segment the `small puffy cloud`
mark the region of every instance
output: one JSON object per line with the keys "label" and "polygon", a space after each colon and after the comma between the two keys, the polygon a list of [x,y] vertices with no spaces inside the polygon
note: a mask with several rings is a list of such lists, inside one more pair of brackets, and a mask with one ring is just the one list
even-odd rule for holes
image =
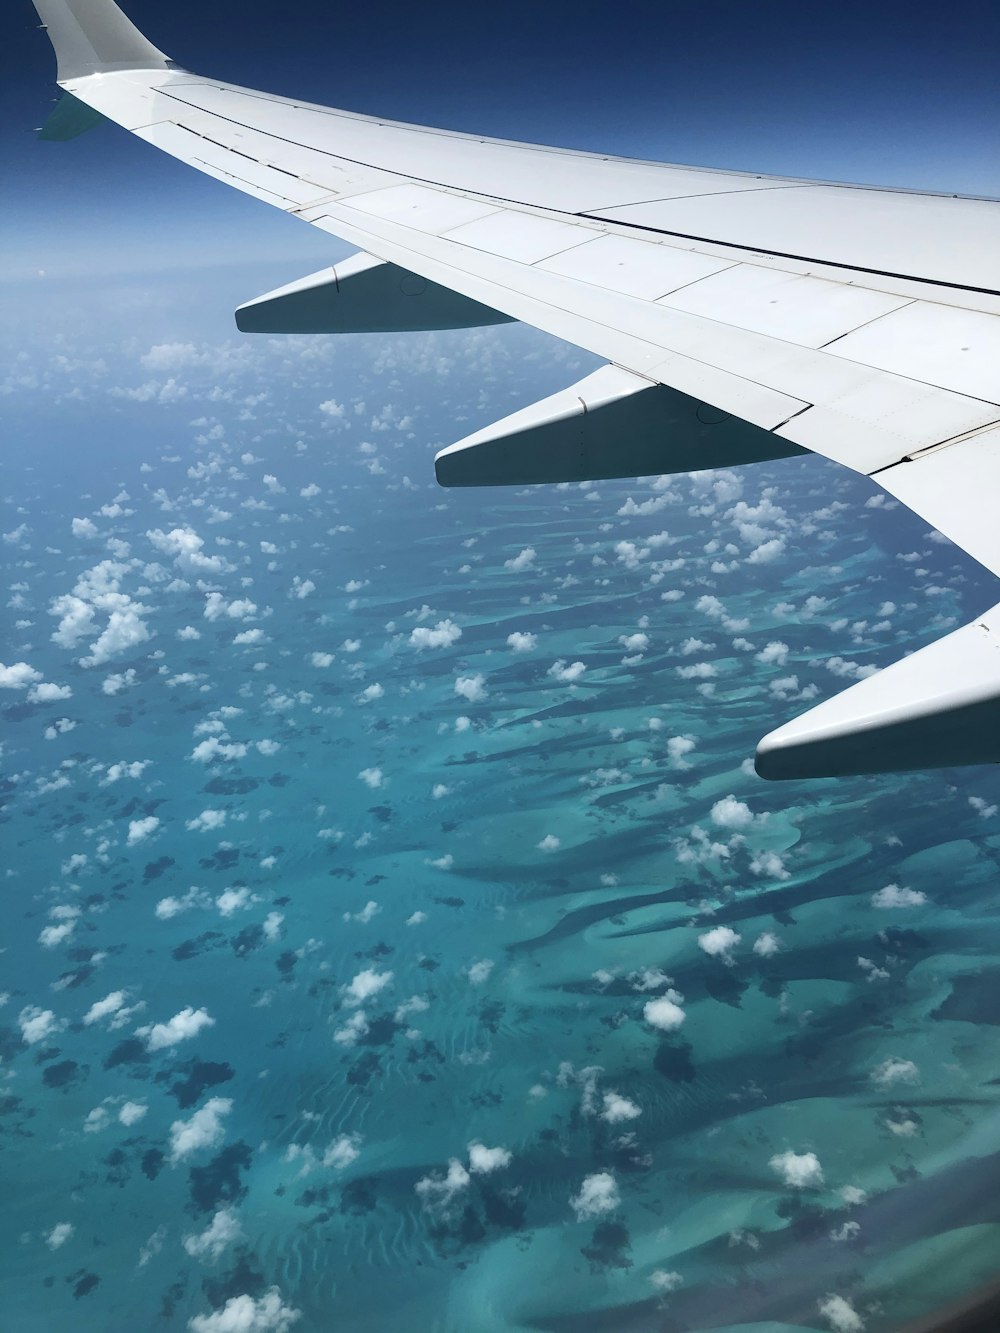
{"label": "small puffy cloud", "polygon": [[135,668],[129,668],[125,672],[112,674],[106,677],[102,682],[101,688],[104,695],[114,696],[126,689],[130,688],[136,683],[137,677]]}
{"label": "small puffy cloud", "polygon": [[357,774],[358,778],[370,788],[376,790],[382,787],[384,783],[384,776],[383,771],[380,767],[365,768]]}
{"label": "small puffy cloud", "polygon": [[553,663],[546,673],[559,683],[573,683],[580,679],[587,670],[585,664],[579,661],[567,663],[563,658]]}
{"label": "small puffy cloud", "polygon": [[323,1154],[322,1163],[324,1167],[342,1170],[351,1165],[359,1156],[360,1135],[350,1134],[341,1136],[330,1144]]}
{"label": "small puffy cloud", "polygon": [[60,685],[48,682],[41,682],[34,685],[29,689],[27,697],[28,701],[34,703],[46,703],[64,700],[72,697],[73,692],[71,687],[67,685]]}
{"label": "small puffy cloud", "polygon": [[778,938],[773,932],[762,932],[753,943],[753,954],[763,958],[771,957],[779,951],[780,945]]}
{"label": "small puffy cloud", "polygon": [[686,1014],[679,1002],[682,997],[675,991],[669,991],[664,995],[649,1001],[644,1005],[643,1014],[645,1021],[653,1027],[666,1032],[677,1031],[686,1020]]}
{"label": "small puffy cloud", "polygon": [[488,693],[485,683],[485,677],[481,672],[471,676],[459,676],[454,683],[454,690],[455,694],[471,703],[477,703],[485,700]]}
{"label": "small puffy cloud", "polygon": [[837,1294],[828,1294],[818,1302],[819,1313],[828,1321],[833,1333],[864,1333],[864,1321],[847,1299]]}
{"label": "small puffy cloud", "polygon": [[284,920],[283,914],[276,911],[271,911],[267,916],[263,924],[264,935],[268,942],[276,942],[280,937],[281,927]]}
{"label": "small puffy cloud", "polygon": [[665,1294],[675,1291],[682,1285],[683,1279],[679,1272],[671,1270],[656,1269],[650,1274],[649,1281],[657,1291]]}
{"label": "small puffy cloud", "polygon": [[23,1042],[27,1045],[34,1045],[46,1040],[60,1030],[61,1026],[53,1012],[36,1006],[26,1006],[20,1012],[18,1020]]}
{"label": "small puffy cloud", "polygon": [[506,641],[507,646],[517,653],[529,652],[534,650],[537,646],[537,636],[533,633],[529,632],[515,631],[508,635]]}
{"label": "small puffy cloud", "polygon": [[446,1176],[426,1176],[415,1183],[415,1190],[426,1208],[446,1209],[453,1199],[469,1185],[470,1174],[456,1157],[449,1160]]}
{"label": "small puffy cloud", "polygon": [[927,898],[925,893],[895,884],[889,884],[872,895],[872,906],[881,909],[897,909],[920,906],[926,903]]}
{"label": "small puffy cloud", "polygon": [[919,1082],[919,1069],[913,1061],[894,1057],[887,1057],[871,1072],[871,1079],[875,1086],[881,1089],[887,1089],[899,1083],[912,1084]]}
{"label": "small puffy cloud", "polygon": [[790,649],[788,645],[779,641],[771,641],[766,644],[765,648],[756,654],[756,660],[767,665],[785,666]]}
{"label": "small puffy cloud", "polygon": [[364,705],[379,700],[384,696],[385,692],[384,688],[379,682],[373,682],[357,695],[357,703]]}
{"label": "small puffy cloud", "polygon": [[579,1194],[570,1198],[570,1206],[574,1212],[578,1222],[594,1218],[615,1210],[620,1205],[620,1196],[616,1180],[611,1172],[598,1172],[584,1178]]}
{"label": "small puffy cloud", "polygon": [[712,929],[698,937],[698,946],[711,957],[718,957],[730,962],[732,952],[741,939],[740,934],[726,926],[719,926]]}
{"label": "small puffy cloud", "polygon": [[348,1004],[359,1005],[378,994],[390,984],[393,978],[393,971],[379,972],[375,968],[370,968],[358,973],[344,989],[345,999]]}
{"label": "small puffy cloud", "polygon": [[98,536],[98,529],[91,519],[87,517],[73,519],[71,525],[72,535],[77,538],[84,539],[92,538]]}
{"label": "small puffy cloud", "polygon": [[495,966],[494,961],[487,959],[483,959],[469,966],[467,970],[467,975],[469,980],[472,985],[482,985],[488,980]]}
{"label": "small puffy cloud", "polygon": [[112,1018],[125,1006],[127,999],[127,991],[119,990],[110,993],[103,999],[93,1003],[83,1018],[84,1025],[89,1026],[101,1021],[106,1018]]}
{"label": "small puffy cloud", "polygon": [[520,551],[518,555],[505,561],[504,568],[516,572],[522,572],[530,569],[533,565],[536,558],[536,552],[534,548],[530,547],[526,547]]}
{"label": "small puffy cloud", "polygon": [[237,912],[251,906],[257,900],[248,887],[244,887],[227,889],[215,899],[217,909],[222,916],[226,918],[233,916]]}
{"label": "small puffy cloud", "polygon": [[537,849],[543,852],[548,853],[557,851],[561,845],[561,840],[556,836],[552,834],[546,834],[537,845]]}
{"label": "small puffy cloud", "polygon": [[288,1333],[301,1317],[301,1312],[284,1303],[278,1288],[273,1287],[258,1299],[246,1294],[230,1298],[222,1309],[207,1315],[195,1315],[187,1324],[191,1333]]}
{"label": "small puffy cloud", "polygon": [[138,1029],[138,1035],[145,1037],[148,1049],[154,1051],[173,1048],[181,1042],[192,1038],[205,1028],[214,1026],[215,1021],[203,1007],[195,1011],[192,1007],[185,1007],[165,1023],[159,1023]]}
{"label": "small puffy cloud", "polygon": [[771,1169],[778,1173],[785,1185],[794,1189],[817,1188],[823,1184],[823,1173],[818,1157],[812,1152],[797,1154],[789,1150],[783,1153],[772,1156],[769,1163]]}
{"label": "small puffy cloud", "polygon": [[243,1234],[239,1219],[233,1209],[221,1209],[215,1213],[207,1228],[200,1233],[186,1235],[183,1239],[184,1249],[191,1257],[213,1261],[218,1260],[227,1248],[242,1238]]}
{"label": "small puffy cloud", "polygon": [[157,816],[148,816],[137,820],[130,821],[126,840],[127,846],[131,847],[146,841],[156,830],[161,822]]}
{"label": "small puffy cloud", "polygon": [[711,820],[716,826],[734,831],[741,831],[751,826],[754,820],[754,816],[746,804],[731,794],[714,803],[711,810]]}
{"label": "small puffy cloud", "polygon": [[642,1110],[637,1104],[615,1092],[608,1092],[603,1095],[603,1108],[600,1118],[610,1124],[618,1124],[636,1119],[642,1114]]}
{"label": "small puffy cloud", "polygon": [[75,1230],[73,1224],[66,1222],[55,1225],[45,1238],[45,1242],[49,1249],[54,1251],[62,1247],[72,1236]]}
{"label": "small puffy cloud", "polygon": [[229,1098],[213,1097],[187,1120],[176,1120],[170,1127],[170,1161],[175,1164],[202,1149],[216,1147],[221,1143],[224,1136],[223,1120],[231,1111],[233,1103]]}
{"label": "small puffy cloud", "polygon": [[475,1140],[468,1145],[469,1161],[469,1169],[472,1174],[487,1174],[508,1167],[512,1159],[512,1152],[502,1147],[490,1148]]}
{"label": "small puffy cloud", "polygon": [[686,769],[690,767],[686,760],[686,756],[696,748],[696,741],[694,737],[687,735],[680,735],[669,738],[666,744],[667,755],[673,767],[679,769]]}
{"label": "small puffy cloud", "polygon": [[227,816],[225,810],[208,808],[204,810],[194,818],[186,822],[186,830],[205,832],[217,830],[225,825]]}
{"label": "small puffy cloud", "polygon": [[770,563],[782,555],[787,547],[784,538],[772,538],[763,542],[753,549],[747,559],[747,563],[756,565]]}
{"label": "small puffy cloud", "polygon": [[27,663],[22,661],[8,666],[0,662],[0,689],[23,689],[41,680],[41,674]]}
{"label": "small puffy cloud", "polygon": [[202,575],[211,575],[225,572],[229,566],[222,556],[207,556],[203,554],[204,540],[192,528],[174,528],[170,533],[157,529],[146,532],[147,538],[155,548],[172,559],[177,567],[187,573]]}
{"label": "small puffy cloud", "polygon": [[145,1103],[126,1101],[120,1108],[118,1114],[119,1122],[126,1127],[130,1127],[143,1119],[149,1109]]}
{"label": "small puffy cloud", "polygon": [[323,669],[330,667],[335,659],[333,654],[326,652],[317,651],[310,654],[309,662],[314,668]]}

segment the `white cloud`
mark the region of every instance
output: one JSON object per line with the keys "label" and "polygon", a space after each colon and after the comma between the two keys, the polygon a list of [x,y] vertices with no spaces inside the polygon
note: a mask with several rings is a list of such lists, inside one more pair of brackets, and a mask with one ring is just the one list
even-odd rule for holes
{"label": "white cloud", "polygon": [[177,567],[187,573],[202,575],[223,573],[229,569],[227,561],[219,555],[205,556],[202,552],[205,542],[193,529],[186,527],[164,532],[159,529],[147,531],[146,537],[155,548],[172,559]]}
{"label": "white cloud", "polygon": [[55,1225],[45,1238],[45,1242],[49,1249],[53,1251],[57,1250],[71,1238],[74,1233],[75,1229],[72,1223],[64,1222]]}
{"label": "white cloud", "polygon": [[249,908],[257,899],[246,886],[238,888],[233,888],[226,890],[216,898],[216,906],[221,915],[225,918],[231,917],[238,911]]}
{"label": "white cloud", "polygon": [[537,635],[530,632],[515,631],[508,635],[506,640],[507,646],[517,653],[533,651],[537,646]]}
{"label": "white cloud", "polygon": [[926,893],[894,884],[889,884],[872,895],[872,906],[881,909],[896,909],[919,906],[925,904],[927,900]]}
{"label": "white cloud", "polygon": [[471,984],[476,985],[484,984],[489,978],[495,966],[494,961],[487,959],[483,959],[469,966],[467,970],[467,975]]}
{"label": "white cloud", "polygon": [[747,558],[747,564],[764,564],[772,562],[783,554],[786,548],[785,538],[772,538],[763,542],[754,549]]}
{"label": "white cloud", "polygon": [[301,1317],[301,1312],[283,1303],[278,1287],[273,1287],[258,1299],[246,1294],[230,1298],[222,1309],[207,1315],[194,1316],[189,1322],[188,1327],[191,1333],[287,1333]]}
{"label": "white cloud", "polygon": [[360,1135],[355,1134],[341,1136],[332,1142],[325,1151],[322,1160],[322,1166],[342,1170],[351,1165],[359,1156]]}
{"label": "white cloud", "polygon": [[125,672],[109,675],[102,682],[102,692],[106,695],[113,696],[125,689],[130,688],[136,683],[137,675],[134,668],[129,668]]}
{"label": "white cloud", "polygon": [[489,1148],[476,1140],[468,1144],[469,1162],[469,1169],[472,1174],[487,1174],[508,1167],[512,1159],[512,1152],[502,1147]]}
{"label": "white cloud", "polygon": [[115,1015],[125,1006],[127,998],[127,991],[119,990],[110,993],[103,999],[93,1003],[83,1018],[83,1023],[88,1026]]}
{"label": "white cloud", "polygon": [[330,667],[335,659],[333,654],[326,652],[317,651],[310,654],[310,664],[317,669],[324,669]]}
{"label": "white cloud", "polygon": [[537,845],[537,849],[543,852],[548,853],[557,851],[561,845],[561,840],[556,836],[552,834],[546,834]]}
{"label": "white cloud", "polygon": [[712,806],[711,813],[712,822],[720,827],[735,831],[740,831],[749,827],[754,822],[754,817],[747,804],[739,800],[731,794],[718,801]]}
{"label": "white cloud", "polygon": [[729,927],[721,925],[712,929],[698,937],[698,945],[707,954],[712,957],[719,957],[726,961],[731,961],[732,950],[738,945],[741,939],[741,935]]}
{"label": "white cloud", "polygon": [[760,957],[771,957],[779,951],[780,945],[778,938],[773,932],[762,932],[753,943],[753,953]]}
{"label": "white cloud", "polygon": [[185,826],[187,830],[205,832],[217,830],[225,825],[227,816],[226,810],[207,808],[192,819],[187,821]]}
{"label": "white cloud", "polygon": [[449,1160],[446,1177],[428,1176],[418,1181],[415,1186],[415,1190],[427,1208],[437,1207],[443,1209],[447,1208],[457,1194],[461,1193],[470,1183],[470,1174],[456,1157]]}
{"label": "white cloud", "polygon": [[42,682],[32,686],[29,690],[27,697],[29,702],[36,703],[45,703],[63,700],[72,697],[73,692],[71,687],[67,685],[59,685],[48,682]]}
{"label": "white cloud", "polygon": [[23,689],[36,682],[41,680],[41,674],[27,663],[22,661],[8,666],[0,663],[0,689]]}
{"label": "white cloud", "polygon": [[127,846],[131,847],[140,844],[150,837],[160,825],[160,819],[155,816],[149,816],[136,820],[130,821],[126,840]]}
{"label": "white cloud", "polygon": [[43,1010],[36,1006],[26,1006],[20,1012],[18,1020],[23,1042],[28,1045],[33,1045],[45,1040],[61,1029],[61,1025],[51,1010]]}
{"label": "white cloud", "polygon": [[485,685],[485,677],[480,673],[466,677],[461,676],[456,679],[454,686],[454,690],[456,694],[471,703],[482,702],[487,696],[488,691]]}
{"label": "white cloud", "polygon": [[837,1294],[829,1294],[818,1302],[819,1313],[828,1321],[834,1333],[863,1333],[865,1326],[864,1322],[852,1305],[847,1299]]}
{"label": "white cloud", "polygon": [[580,679],[587,669],[585,664],[579,661],[567,664],[564,658],[553,663],[546,673],[559,683],[573,683]]}
{"label": "white cloud", "polygon": [[82,539],[92,538],[98,535],[98,530],[96,526],[88,516],[81,518],[73,518],[71,525],[72,536]]}
{"label": "white cloud", "polygon": [[787,660],[790,649],[788,645],[779,641],[770,641],[761,651],[756,654],[756,660],[763,664],[770,665],[784,666]]}
{"label": "white cloud", "polygon": [[679,769],[685,769],[691,767],[686,761],[686,756],[696,748],[696,741],[694,737],[686,735],[670,737],[666,743],[666,750],[673,767]]}
{"label": "white cloud", "polygon": [[138,1035],[145,1037],[149,1051],[154,1051],[172,1048],[182,1041],[191,1039],[205,1028],[214,1026],[215,1022],[203,1007],[197,1010],[190,1007],[186,1007],[173,1016],[168,1022],[151,1025],[138,1029]]}
{"label": "white cloud", "polygon": [[533,565],[536,558],[536,552],[534,548],[530,547],[526,547],[515,557],[509,559],[504,562],[504,568],[516,572],[522,572],[530,569]]}
{"label": "white cloud", "polygon": [[913,1061],[892,1057],[887,1057],[871,1072],[871,1080],[879,1089],[887,1089],[899,1083],[912,1084],[919,1082],[919,1069]]}
{"label": "white cloud", "polygon": [[224,1135],[223,1119],[232,1109],[232,1100],[228,1098],[213,1097],[187,1120],[177,1120],[170,1126],[170,1159],[175,1164],[201,1149],[215,1147],[222,1142]]}
{"label": "white cloud", "polygon": [[284,919],[283,913],[272,911],[267,916],[263,924],[263,928],[265,937],[268,941],[273,943],[280,938],[280,929]]}
{"label": "white cloud", "polygon": [[616,1124],[634,1120],[642,1114],[642,1110],[637,1104],[615,1092],[608,1092],[603,1095],[603,1109],[600,1118],[610,1124]]}
{"label": "white cloud", "polygon": [[146,1104],[127,1100],[119,1109],[118,1118],[121,1124],[126,1127],[130,1127],[143,1119],[149,1109]]}
{"label": "white cloud", "polygon": [[578,1221],[584,1221],[615,1210],[620,1205],[620,1196],[614,1175],[609,1172],[599,1172],[584,1178],[579,1194],[570,1198],[570,1205],[574,1212]]}
{"label": "white cloud", "polygon": [[823,1184],[823,1172],[816,1154],[812,1152],[797,1154],[789,1150],[783,1153],[772,1156],[769,1163],[770,1167],[777,1172],[786,1186],[797,1189],[816,1188]]}
{"label": "white cloud", "polygon": [[384,782],[383,770],[378,767],[363,769],[357,775],[360,780],[373,790],[377,790],[383,786]]}
{"label": "white cloud", "polygon": [[183,1247],[190,1257],[213,1261],[218,1260],[227,1248],[242,1238],[243,1232],[237,1215],[233,1209],[221,1209],[215,1213],[207,1228],[200,1233],[183,1236]]}
{"label": "white cloud", "polygon": [[379,972],[373,968],[368,968],[357,974],[347,986],[343,987],[346,1003],[353,1005],[359,1005],[378,994],[390,984],[393,978],[393,971]]}
{"label": "white cloud", "polygon": [[680,1273],[676,1271],[659,1269],[653,1271],[648,1278],[655,1289],[663,1293],[668,1293],[676,1290],[682,1285],[683,1279]]}
{"label": "white cloud", "polygon": [[643,1014],[646,1022],[662,1031],[674,1031],[680,1028],[686,1019],[686,1012],[679,1006],[681,997],[677,991],[668,991],[665,995],[649,1001],[644,1005]]}

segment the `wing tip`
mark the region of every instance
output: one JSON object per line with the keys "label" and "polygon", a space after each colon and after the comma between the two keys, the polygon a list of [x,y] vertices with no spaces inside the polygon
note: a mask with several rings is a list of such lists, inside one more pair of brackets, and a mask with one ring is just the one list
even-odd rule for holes
{"label": "wing tip", "polygon": [[32,0],[54,49],[57,61],[57,80],[60,84],[97,74],[129,69],[168,69],[174,63],[140,32],[113,0]]}

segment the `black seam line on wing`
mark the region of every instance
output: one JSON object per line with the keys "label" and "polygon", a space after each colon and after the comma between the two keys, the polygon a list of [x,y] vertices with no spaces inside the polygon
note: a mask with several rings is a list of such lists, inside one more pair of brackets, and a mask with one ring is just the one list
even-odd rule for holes
{"label": "black seam line on wing", "polygon": [[876,469],[866,475],[873,478],[907,464],[918,462],[929,455],[937,453],[947,448],[961,444],[994,431],[1000,424],[1000,418],[982,425],[914,451],[889,464]]}
{"label": "black seam line on wing", "polygon": [[589,213],[580,213],[575,215],[595,221],[608,223],[651,234],[668,236],[752,253],[841,269],[875,276],[892,278],[950,289],[1000,297],[1000,290],[915,275],[909,273],[885,270],[828,259],[777,250],[660,228]]}
{"label": "black seam line on wing", "polygon": [[[245,96],[260,101],[359,122],[424,134],[522,150],[584,159],[660,168],[668,170],[780,182],[784,185],[807,186],[937,198],[957,199],[1000,204],[1000,196],[983,195],[921,189],[917,187],[889,186],[816,178],[787,178],[732,169],[643,159],[550,145],[526,143],[442,128],[397,121],[317,104],[299,102],[291,98],[226,83],[170,65],[191,77],[196,86]],[[191,103],[185,103],[210,115],[220,114]],[[163,95],[173,95],[158,89]]]}
{"label": "black seam line on wing", "polygon": [[[618,226],[652,235],[660,235],[718,246],[723,248],[841,269],[847,271],[914,282],[946,289],[1000,297],[1000,290],[845,263],[833,260],[781,251],[648,226],[585,212],[574,213],[548,208],[546,212]],[[448,189],[461,189],[430,178],[420,177],[303,143],[200,107],[164,90],[159,90],[160,95],[200,113],[249,131],[304,150],[418,183]],[[479,191],[466,191],[479,197],[507,204],[534,207],[526,201]],[[210,138],[189,126],[177,124],[200,138]]]}

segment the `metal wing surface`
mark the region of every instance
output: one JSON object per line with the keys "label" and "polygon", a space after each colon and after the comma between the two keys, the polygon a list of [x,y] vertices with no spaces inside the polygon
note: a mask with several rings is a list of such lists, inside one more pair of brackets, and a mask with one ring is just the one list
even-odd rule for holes
{"label": "metal wing surface", "polygon": [[[453,445],[437,457],[438,479],[448,485],[513,484],[646,474],[719,466],[813,451],[867,475],[999,575],[1000,535],[995,499],[1000,468],[1000,202],[651,163],[472,136],[367,117],[250,90],[186,72],[148,42],[110,0],[33,0],[57,51],[59,82],[72,98],[200,170],[360,247],[355,259],[249,303],[236,314],[240,328],[295,332],[461,326],[511,318],[527,322],[604,358],[608,365],[579,384]],[[773,732],[758,748],[758,772],[772,778],[1000,761],[1000,616],[993,612]]]}

